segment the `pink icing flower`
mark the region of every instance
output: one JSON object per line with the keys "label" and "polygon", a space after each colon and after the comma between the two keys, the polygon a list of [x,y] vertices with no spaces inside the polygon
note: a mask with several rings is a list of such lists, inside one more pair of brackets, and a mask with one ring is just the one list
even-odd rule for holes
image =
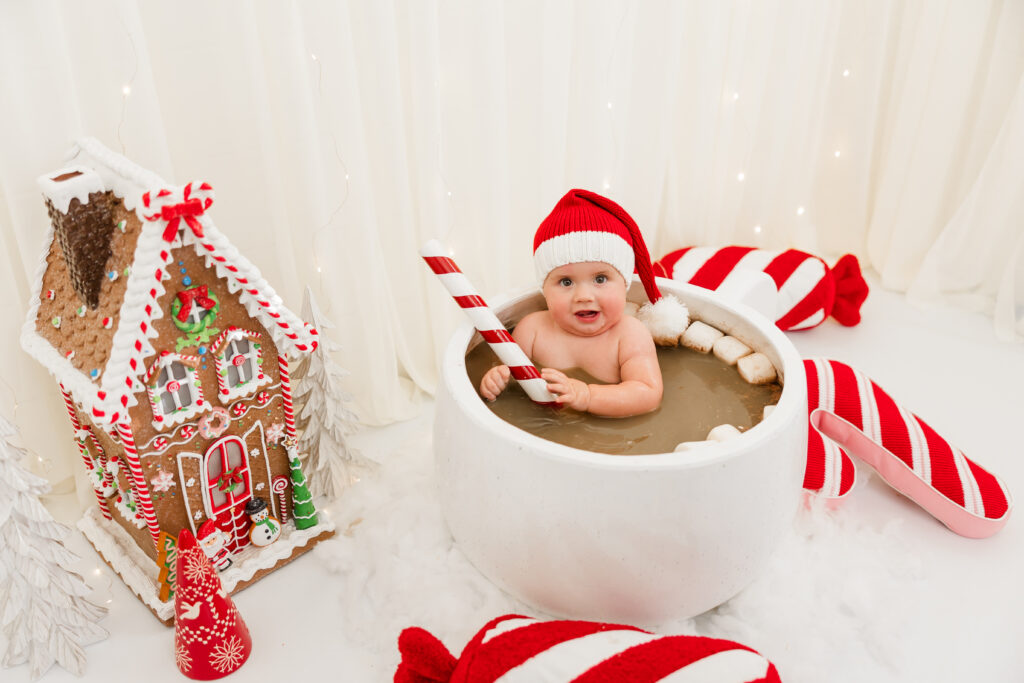
{"label": "pink icing flower", "polygon": [[163,470],[158,470],[157,475],[153,477],[150,481],[153,490],[159,492],[167,491],[172,487],[176,485],[173,474]]}
{"label": "pink icing flower", "polygon": [[268,441],[275,443],[279,442],[284,435],[284,425],[281,423],[276,423],[267,429],[266,436]]}

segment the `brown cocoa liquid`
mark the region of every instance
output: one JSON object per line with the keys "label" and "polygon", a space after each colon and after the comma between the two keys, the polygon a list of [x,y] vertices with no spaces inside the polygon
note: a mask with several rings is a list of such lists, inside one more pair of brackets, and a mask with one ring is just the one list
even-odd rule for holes
{"label": "brown cocoa liquid", "polygon": [[[777,404],[782,388],[777,382],[764,385],[750,385],[740,376],[735,366],[730,366],[710,354],[703,354],[684,347],[674,348],[658,347],[658,358],[663,377],[664,393],[660,408],[648,414],[626,418],[604,418],[563,408],[557,410],[536,405],[513,380],[495,402],[484,402],[494,413],[506,421],[541,438],[579,449],[616,455],[639,455],[672,452],[680,442],[705,440],[709,431],[718,425],[729,423],[743,432],[762,420],[764,406]],[[467,374],[477,391],[484,372],[501,363],[487,344],[480,343],[466,355]],[[589,383],[601,383],[581,370],[566,370],[567,375]]]}

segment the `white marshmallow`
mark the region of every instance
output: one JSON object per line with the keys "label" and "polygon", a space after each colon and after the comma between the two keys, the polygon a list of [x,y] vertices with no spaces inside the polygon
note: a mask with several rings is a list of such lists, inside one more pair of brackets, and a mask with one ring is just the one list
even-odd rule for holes
{"label": "white marshmallow", "polygon": [[738,360],[743,357],[752,353],[752,349],[734,337],[726,335],[716,340],[713,345],[713,352],[715,356],[724,362],[729,365],[735,365]]}
{"label": "white marshmallow", "polygon": [[710,431],[707,436],[707,440],[722,442],[739,436],[741,433],[736,427],[730,424],[723,424],[717,426]]}
{"label": "white marshmallow", "polygon": [[777,405],[768,405],[764,406],[763,413],[763,418],[761,419],[766,419],[775,409]]}
{"label": "white marshmallow", "polygon": [[757,352],[739,359],[737,363],[738,370],[743,379],[749,383],[757,385],[770,383],[775,380],[777,376],[776,371],[767,357],[763,353]]}
{"label": "white marshmallow", "polygon": [[682,452],[691,451],[709,445],[710,441],[694,441],[690,442],[681,442],[674,448],[674,452]]}
{"label": "white marshmallow", "polygon": [[683,334],[681,339],[682,345],[703,353],[707,353],[711,351],[716,341],[725,335],[723,332],[700,321],[693,321]]}

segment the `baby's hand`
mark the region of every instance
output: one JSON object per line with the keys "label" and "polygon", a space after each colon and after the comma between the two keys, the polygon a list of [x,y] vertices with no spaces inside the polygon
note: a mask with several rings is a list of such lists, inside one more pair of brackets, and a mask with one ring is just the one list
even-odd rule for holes
{"label": "baby's hand", "polygon": [[582,381],[570,378],[561,371],[551,368],[546,368],[541,371],[541,376],[547,383],[547,390],[556,395],[556,402],[572,409],[583,412],[587,411],[590,403],[590,390],[588,385]]}
{"label": "baby's hand", "polygon": [[497,397],[506,387],[510,379],[511,374],[508,365],[500,365],[490,369],[484,376],[481,381],[480,390],[480,394],[489,401],[494,401]]}

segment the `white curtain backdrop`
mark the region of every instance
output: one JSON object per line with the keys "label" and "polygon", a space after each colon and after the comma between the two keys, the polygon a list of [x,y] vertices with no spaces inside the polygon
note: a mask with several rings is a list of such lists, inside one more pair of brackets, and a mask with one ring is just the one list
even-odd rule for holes
{"label": "white curtain backdrop", "polygon": [[18,337],[48,220],[34,178],[59,166],[72,139],[89,134],[174,183],[206,179],[218,193],[211,217],[297,311],[307,283],[332,321],[358,414],[375,425],[414,415],[418,398],[436,387],[436,357],[462,315],[420,261],[416,249],[429,238],[441,238],[486,299],[532,285],[531,234],[566,189],[582,186],[614,197],[636,218],[655,257],[687,244],[804,248],[830,259],[853,252],[886,288],[908,292],[915,301],[949,302],[993,313],[993,333],[1010,342],[1024,337],[1024,3],[1009,0],[636,2],[582,1],[149,2],[41,0],[0,5],[0,229],[7,267],[1,270],[0,410],[14,417],[55,481],[67,480],[75,469],[66,417],[51,377],[20,351]]}

